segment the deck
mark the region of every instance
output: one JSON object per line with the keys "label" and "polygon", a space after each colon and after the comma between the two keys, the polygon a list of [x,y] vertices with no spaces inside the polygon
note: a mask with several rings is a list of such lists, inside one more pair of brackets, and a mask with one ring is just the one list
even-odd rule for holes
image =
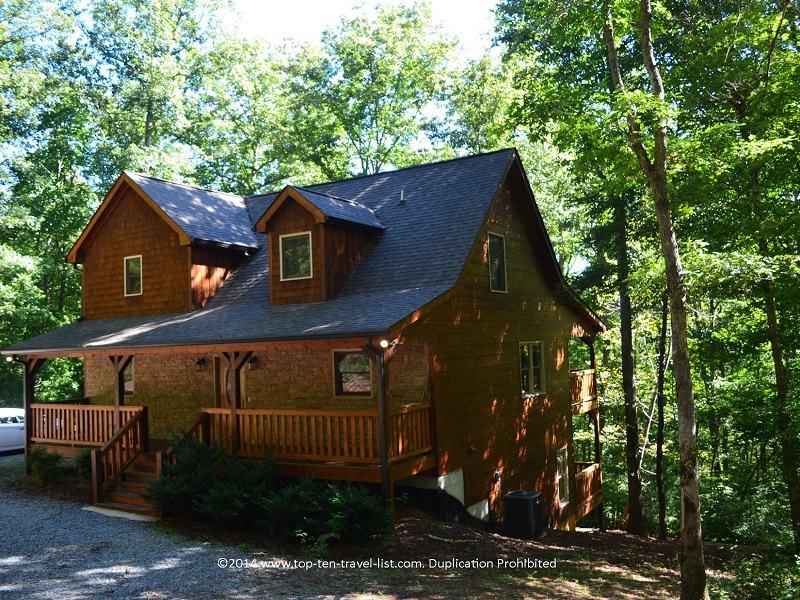
{"label": "deck", "polygon": [[602,488],[602,474],[601,465],[597,463],[587,462],[575,462],[576,468],[579,470],[575,478],[576,486],[576,519],[579,520],[603,503]]}

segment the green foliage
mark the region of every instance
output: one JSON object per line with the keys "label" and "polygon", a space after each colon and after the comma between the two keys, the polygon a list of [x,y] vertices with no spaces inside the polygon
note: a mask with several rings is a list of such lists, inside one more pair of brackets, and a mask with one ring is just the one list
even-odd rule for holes
{"label": "green foliage", "polygon": [[63,466],[61,456],[57,453],[48,451],[45,449],[34,445],[30,450],[30,464],[32,475],[37,484],[43,487],[49,487],[58,483],[63,478]]}
{"label": "green foliage", "polygon": [[308,477],[284,486],[263,500],[263,506],[269,516],[268,529],[287,539],[300,539],[311,554],[327,554],[327,545],[331,540],[364,541],[375,535],[386,535],[391,522],[391,514],[366,487],[348,482],[317,482]]}
{"label": "green foliage", "polygon": [[149,487],[146,496],[165,515],[187,514],[209,489],[213,487],[218,473],[225,463],[231,460],[227,455],[226,450],[215,446],[208,446],[190,436],[184,436],[172,441],[171,445],[175,452],[175,464],[164,464],[164,471],[161,478],[152,482]]}
{"label": "green foliage", "polygon": [[268,518],[260,502],[272,489],[275,466],[274,460],[269,459],[260,461],[236,460],[227,457],[219,465],[214,482],[210,488],[202,492],[192,502],[193,509],[208,518],[242,528],[263,527],[264,521]]}
{"label": "green foliage", "polygon": [[734,563],[730,578],[719,580],[718,589],[713,590],[714,596],[726,600],[793,600],[800,595],[800,556],[787,551],[778,551],[767,558],[758,556],[741,559]]}
{"label": "green foliage", "polygon": [[77,455],[74,460],[75,469],[79,480],[87,486],[91,485],[93,481],[92,476],[92,450],[89,448],[83,448]]}

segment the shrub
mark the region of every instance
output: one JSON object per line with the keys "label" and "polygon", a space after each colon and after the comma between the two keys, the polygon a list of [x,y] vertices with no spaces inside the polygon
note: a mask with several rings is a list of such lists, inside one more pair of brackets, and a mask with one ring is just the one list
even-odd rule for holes
{"label": "shrub", "polygon": [[63,476],[63,469],[61,463],[61,456],[57,453],[48,451],[42,447],[32,446],[30,450],[30,465],[33,477],[37,484],[43,487],[49,487],[59,482]]}
{"label": "shrub", "polygon": [[150,483],[145,497],[167,516],[191,511],[195,501],[211,488],[221,464],[228,458],[225,450],[215,446],[208,446],[190,436],[182,436],[171,443],[175,453],[175,464],[165,464],[161,478]]}
{"label": "shrub", "polygon": [[307,478],[284,486],[265,499],[262,504],[268,517],[267,526],[274,532],[286,538],[295,538],[308,545],[309,553],[318,555],[327,553],[327,543],[332,540],[363,541],[377,534],[387,534],[391,523],[391,514],[366,487],[346,482],[321,483]]}
{"label": "shrub", "polygon": [[79,452],[75,458],[74,463],[77,475],[80,481],[90,487],[92,483],[92,451],[88,448],[84,448]]}
{"label": "shrub", "polygon": [[221,463],[217,478],[212,487],[193,500],[193,508],[198,512],[214,520],[242,527],[264,527],[266,516],[261,500],[271,492],[275,469],[274,462],[270,459],[263,461],[235,460],[228,458]]}

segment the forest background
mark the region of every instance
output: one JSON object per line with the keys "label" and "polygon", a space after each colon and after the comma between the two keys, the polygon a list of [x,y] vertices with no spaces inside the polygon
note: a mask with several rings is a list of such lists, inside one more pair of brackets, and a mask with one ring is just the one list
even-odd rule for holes
{"label": "forest background", "polygon": [[[800,535],[800,388],[800,8],[796,0],[631,2],[504,0],[497,5],[495,39],[482,58],[466,60],[424,3],[359,8],[330,26],[316,43],[271,43],[222,28],[223,0],[0,0],[0,348],[72,321],[80,315],[80,276],[63,259],[121,170],[130,170],[244,195],[375,172],[511,146],[518,147],[566,279],[610,324],[599,345],[604,444],[604,499],[608,522],[639,534],[679,534],[681,466],[666,279],[656,214],[640,156],[658,156],[660,130],[667,138],[664,179],[683,266],[704,540],[761,547],[770,558],[765,562],[742,561],[736,577],[757,583],[766,598],[798,591]],[[81,361],[48,360],[41,372],[37,396],[46,401],[82,395]],[[663,93],[655,95],[642,53],[642,15],[647,7]],[[0,406],[21,403],[21,374],[14,364],[0,363]],[[591,432],[576,430],[576,450],[590,458]],[[625,80],[614,78],[611,57]],[[736,597],[735,589],[711,592]]]}

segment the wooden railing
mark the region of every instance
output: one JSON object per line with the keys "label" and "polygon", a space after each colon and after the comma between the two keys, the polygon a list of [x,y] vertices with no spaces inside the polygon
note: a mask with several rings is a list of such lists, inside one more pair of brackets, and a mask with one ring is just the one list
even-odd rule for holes
{"label": "wooden railing", "polygon": [[597,408],[596,385],[595,369],[587,369],[583,370],[576,370],[570,371],[570,394],[572,410],[572,414],[581,414]]}
{"label": "wooden railing", "polygon": [[[268,453],[285,460],[378,464],[380,460],[378,441],[378,410],[298,410],[238,409],[237,414],[239,426],[239,441],[238,454],[243,457],[262,458]],[[430,402],[406,406],[390,411],[388,420],[389,436],[389,458],[393,462],[432,451]],[[232,427],[230,409],[206,408],[185,433],[207,443],[213,443],[233,452]],[[164,462],[172,460],[172,449],[158,455],[157,464],[162,467]]]}
{"label": "wooden railing", "polygon": [[422,403],[407,406],[391,411],[389,418],[389,433],[388,437],[390,462],[394,462],[433,451],[431,428],[431,403]]}
{"label": "wooden railing", "polygon": [[[29,425],[31,429],[30,439],[32,443],[80,446],[103,446],[114,434],[114,407],[106,405],[86,405],[51,403],[35,403],[31,405],[32,416]],[[142,407],[124,406],[119,408],[123,427]]]}
{"label": "wooden railing", "polygon": [[93,497],[95,505],[101,501],[105,492],[114,484],[128,466],[133,463],[140,454],[147,451],[149,439],[147,411],[147,407],[142,407],[127,421],[125,425],[104,444],[101,448],[92,450]]}
{"label": "wooden railing", "polygon": [[580,519],[603,502],[602,495],[602,474],[601,465],[597,463],[585,462],[575,462],[576,468],[581,469],[576,476],[576,517]]}

